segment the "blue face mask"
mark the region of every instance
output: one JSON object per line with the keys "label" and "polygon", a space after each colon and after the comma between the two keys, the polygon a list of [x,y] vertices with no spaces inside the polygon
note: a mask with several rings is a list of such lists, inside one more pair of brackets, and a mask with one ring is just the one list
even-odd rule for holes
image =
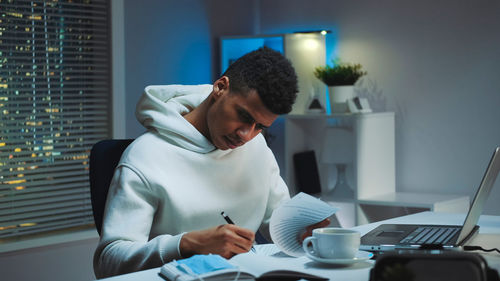
{"label": "blue face mask", "polygon": [[236,268],[236,266],[232,265],[225,259],[218,255],[208,254],[210,255],[195,255],[187,259],[177,260],[176,268],[190,275],[198,275],[219,270],[226,269]]}

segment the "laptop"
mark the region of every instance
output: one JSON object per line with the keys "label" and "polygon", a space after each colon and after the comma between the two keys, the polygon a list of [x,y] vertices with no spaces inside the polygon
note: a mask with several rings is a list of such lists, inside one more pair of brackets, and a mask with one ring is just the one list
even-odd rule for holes
{"label": "laptop", "polygon": [[475,195],[463,225],[424,225],[402,224],[383,224],[361,237],[361,243],[360,250],[379,252],[389,251],[399,249],[438,248],[452,248],[464,245],[479,229],[477,223],[482,212],[485,203],[494,184],[500,169],[500,147],[497,147],[494,152],[478,189]]}

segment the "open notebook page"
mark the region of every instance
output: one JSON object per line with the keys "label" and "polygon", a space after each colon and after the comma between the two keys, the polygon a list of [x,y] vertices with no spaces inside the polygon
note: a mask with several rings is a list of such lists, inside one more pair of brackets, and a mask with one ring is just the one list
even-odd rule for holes
{"label": "open notebook page", "polygon": [[310,195],[301,192],[278,207],[272,214],[270,224],[270,232],[273,242],[277,245],[280,250],[289,255],[297,257],[305,254],[303,250],[301,242],[299,240],[301,234],[307,226],[317,223],[333,215],[338,209]]}
{"label": "open notebook page", "polygon": [[240,267],[241,271],[250,273],[256,277],[264,277],[263,280],[296,280],[302,278],[308,280],[325,280],[329,279],[312,272],[304,268],[304,260],[290,257],[281,258],[270,255],[265,255],[249,252],[234,256],[230,260],[230,262]]}

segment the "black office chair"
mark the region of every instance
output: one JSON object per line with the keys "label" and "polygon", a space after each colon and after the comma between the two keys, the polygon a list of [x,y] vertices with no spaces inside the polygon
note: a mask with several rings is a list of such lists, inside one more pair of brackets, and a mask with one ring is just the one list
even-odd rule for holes
{"label": "black office chair", "polygon": [[101,234],[101,230],[104,211],[108,190],[116,167],[124,150],[134,139],[111,139],[109,140],[102,140],[93,145],[90,155],[89,168],[89,176],[91,196],[92,207],[95,225],[98,233]]}

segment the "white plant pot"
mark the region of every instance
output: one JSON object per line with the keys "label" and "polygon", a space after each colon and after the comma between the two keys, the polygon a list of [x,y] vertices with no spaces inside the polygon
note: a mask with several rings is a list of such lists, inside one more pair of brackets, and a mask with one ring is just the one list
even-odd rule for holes
{"label": "white plant pot", "polygon": [[347,100],[351,99],[355,97],[354,86],[350,85],[348,86],[334,86],[328,87],[329,92],[330,104],[332,113],[348,113],[349,111],[348,107]]}

